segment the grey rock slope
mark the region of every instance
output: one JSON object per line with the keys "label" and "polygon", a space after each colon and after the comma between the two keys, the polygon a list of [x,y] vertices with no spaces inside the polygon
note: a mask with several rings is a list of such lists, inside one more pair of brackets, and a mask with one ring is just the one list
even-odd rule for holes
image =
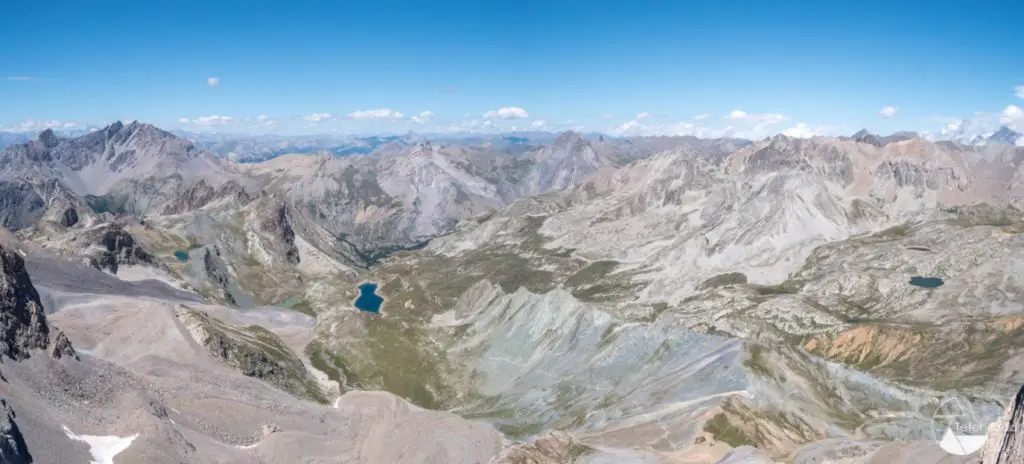
{"label": "grey rock slope", "polygon": [[30,225],[44,214],[47,209],[61,207],[59,214],[64,213],[63,202],[76,200],[86,203],[96,212],[125,212],[141,215],[157,213],[178,203],[200,180],[217,187],[231,180],[219,161],[201,151],[186,140],[176,137],[153,126],[136,122],[125,124],[118,122],[103,129],[75,138],[60,138],[51,131],[42,132],[38,138],[30,142],[5,148],[0,156],[0,180],[4,181],[3,188],[11,194],[5,197],[9,203],[3,212],[4,226],[16,229]]}
{"label": "grey rock slope", "polygon": [[[141,296],[142,283],[121,282],[123,286],[109,285],[114,277],[96,270],[75,274],[80,283],[69,286],[63,269],[77,264],[48,257],[50,252],[27,243],[2,250],[4,289],[11,289],[1,309],[20,360],[4,362],[0,395],[5,413],[0,419],[0,452],[6,462],[85,462],[113,458],[115,462],[292,462],[299,456],[311,462],[352,463],[486,462],[502,448],[499,433],[485,425],[471,423],[448,413],[420,410],[387,393],[349,393],[329,403],[320,395],[312,403],[286,391],[299,384],[319,393],[321,384],[285,339],[293,340],[296,328],[286,323],[267,324],[264,316],[254,318],[230,309],[179,298],[179,293],[169,290],[154,297]],[[68,330],[55,336],[52,356],[46,356],[43,333],[48,326],[46,315]],[[27,277],[22,252],[31,263],[35,279]],[[387,444],[397,439],[411,448],[411,453]],[[225,323],[207,314],[227,315],[239,325]],[[53,306],[43,312],[40,291]],[[27,320],[25,305],[36,309]],[[84,348],[76,355],[70,343]],[[303,372],[292,381],[287,373]],[[310,390],[294,391],[306,397]]]}
{"label": "grey rock slope", "polygon": [[16,414],[7,403],[5,399],[0,399],[0,458],[4,463],[17,464],[28,464],[33,462],[32,456],[28,449],[23,436],[15,420]]}
{"label": "grey rock slope", "polygon": [[[476,217],[421,250],[401,254],[372,269],[366,279],[382,283],[385,319],[365,319],[350,311],[327,309],[318,314],[317,353],[344,373],[346,384],[392,391],[429,407],[457,407],[459,413],[488,420],[516,439],[527,440],[551,428],[571,432],[590,446],[620,449],[640,446],[663,460],[717,460],[729,448],[752,444],[777,460],[791,456],[804,444],[835,436],[915,440],[909,447],[887,447],[870,459],[904,461],[917,453],[941,453],[928,438],[929,413],[947,391],[968,395],[987,411],[998,409],[1007,383],[1020,383],[1016,346],[1021,252],[1016,174],[1024,157],[1012,147],[978,150],[911,139],[879,145],[822,138],[803,140],[779,136],[718,157],[685,149],[653,156],[614,170],[598,170],[567,189],[514,202],[496,213]],[[914,273],[943,276],[949,286],[930,292],[907,284]],[[351,292],[319,293],[318,308],[342,308]],[[950,342],[967,346],[970,362],[956,364],[947,351]],[[380,365],[410,366],[400,371],[381,370]]]}
{"label": "grey rock slope", "polygon": [[1021,434],[1024,429],[1024,386],[1020,391],[1014,396],[1000,420],[991,425],[982,460],[982,464],[1004,464],[1024,462],[1024,435]]}
{"label": "grey rock slope", "polygon": [[4,356],[16,361],[28,358],[33,350],[48,348],[49,343],[50,329],[38,294],[25,269],[24,260],[15,252],[0,246],[0,327],[2,339],[0,343],[0,355]]}

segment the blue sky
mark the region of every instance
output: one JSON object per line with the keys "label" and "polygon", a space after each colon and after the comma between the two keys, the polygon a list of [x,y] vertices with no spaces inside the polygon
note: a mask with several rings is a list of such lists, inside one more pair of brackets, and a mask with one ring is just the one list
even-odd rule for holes
{"label": "blue sky", "polygon": [[[0,40],[0,127],[36,130],[45,126],[85,127],[119,119],[139,119],[164,127],[203,130],[298,133],[548,129],[572,128],[613,133],[695,133],[758,136],[787,130],[793,133],[851,133],[862,127],[885,133],[903,129],[934,130],[965,116],[994,125],[1000,119],[1024,130],[1023,99],[1014,94],[1024,83],[1024,6],[1017,2],[926,3],[900,1],[821,2],[685,1],[591,2],[550,1],[312,2],[175,1],[171,7],[158,2],[6,0],[0,10],[4,17]],[[894,107],[891,118],[879,115],[884,107]]]}

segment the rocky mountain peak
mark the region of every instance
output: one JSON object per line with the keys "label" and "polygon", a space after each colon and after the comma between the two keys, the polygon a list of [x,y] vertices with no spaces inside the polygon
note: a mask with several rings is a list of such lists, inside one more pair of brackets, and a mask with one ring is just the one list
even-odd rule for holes
{"label": "rocky mountain peak", "polygon": [[862,129],[856,133],[851,137],[853,141],[860,143],[864,143],[876,146],[882,146],[883,144],[882,140],[879,136],[874,134],[870,132],[865,129]]}
{"label": "rocky mountain peak", "polygon": [[28,359],[32,350],[48,348],[49,343],[49,329],[39,295],[32,283],[26,270],[23,258],[16,252],[0,246],[0,354],[15,360]]}
{"label": "rocky mountain peak", "polygon": [[986,139],[988,144],[1016,145],[1018,141],[1022,139],[1022,134],[1018,133],[1004,125]]}
{"label": "rocky mountain peak", "polygon": [[861,129],[852,135],[851,138],[856,140],[861,139],[865,137],[873,135],[866,129]]}
{"label": "rocky mountain peak", "polygon": [[108,139],[112,137],[112,136],[120,131],[124,128],[124,124],[120,121],[115,121],[115,122],[100,130],[105,134]]}
{"label": "rocky mountain peak", "polygon": [[579,133],[570,130],[562,133],[556,139],[553,145],[561,147],[575,147],[587,143]]}
{"label": "rocky mountain peak", "polygon": [[52,129],[46,129],[38,135],[37,140],[43,144],[47,148],[51,148],[57,145],[61,141],[55,134]]}

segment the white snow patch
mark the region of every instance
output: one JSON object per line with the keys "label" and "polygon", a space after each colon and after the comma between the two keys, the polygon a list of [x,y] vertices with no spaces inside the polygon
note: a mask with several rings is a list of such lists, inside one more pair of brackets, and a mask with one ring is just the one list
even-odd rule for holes
{"label": "white snow patch", "polygon": [[90,464],[113,464],[113,458],[121,452],[128,448],[133,441],[140,435],[137,433],[129,437],[105,436],[79,435],[74,434],[65,424],[62,427],[65,434],[73,440],[81,441],[89,445],[91,454],[93,458]]}

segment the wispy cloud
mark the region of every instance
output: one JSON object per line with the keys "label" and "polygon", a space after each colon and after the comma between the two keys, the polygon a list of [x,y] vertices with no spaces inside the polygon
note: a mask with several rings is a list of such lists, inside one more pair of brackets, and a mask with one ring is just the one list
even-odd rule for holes
{"label": "wispy cloud", "polygon": [[324,112],[322,113],[314,113],[307,115],[303,116],[302,119],[314,123],[318,123],[324,121],[332,120],[333,118],[331,113]]}
{"label": "wispy cloud", "polygon": [[1021,86],[1016,86],[1014,89],[1014,95],[1018,97],[1019,98],[1024,99],[1024,85],[1019,85]]}
{"label": "wispy cloud", "polygon": [[692,117],[691,119],[695,121],[702,121],[707,119],[711,117],[710,113],[704,113]]}
{"label": "wispy cloud", "polygon": [[31,81],[36,80],[36,78],[31,76],[8,76],[4,78],[4,80],[9,81]]}
{"label": "wispy cloud", "polygon": [[347,115],[349,119],[357,120],[380,119],[402,119],[405,117],[403,113],[387,108],[379,108],[381,109],[365,110],[358,110]]}
{"label": "wispy cloud", "polygon": [[0,126],[0,131],[7,132],[36,132],[48,129],[73,129],[79,127],[80,123],[71,121],[51,120],[43,120],[27,119],[20,122],[4,126]]}
{"label": "wispy cloud", "polygon": [[788,118],[784,115],[776,113],[748,113],[742,110],[734,110],[724,118],[736,121],[758,122],[760,123],[773,124],[787,120]]}
{"label": "wispy cloud", "polygon": [[223,126],[235,123],[236,122],[235,118],[229,116],[213,115],[208,116],[203,116],[192,119],[184,118],[179,119],[178,122],[182,124],[208,127],[219,126]]}
{"label": "wispy cloud", "polygon": [[893,117],[897,114],[899,110],[897,106],[887,106],[882,108],[879,112],[879,114],[882,118],[889,119]]}
{"label": "wispy cloud", "polygon": [[529,114],[525,109],[517,107],[505,107],[490,111],[483,114],[483,117],[487,119],[522,119],[529,118]]}
{"label": "wispy cloud", "polygon": [[642,112],[638,114],[637,114],[635,118],[635,120],[640,121],[642,121],[650,118],[651,117],[650,113],[646,112]]}
{"label": "wispy cloud", "polygon": [[276,121],[265,114],[261,114],[249,121],[250,125],[254,127],[265,127],[274,126],[276,123]]}
{"label": "wispy cloud", "polygon": [[209,87],[215,87],[219,86],[220,82],[220,78],[216,77],[210,77],[208,78],[207,79],[207,83]]}
{"label": "wispy cloud", "polygon": [[411,121],[417,124],[424,124],[428,123],[433,120],[435,115],[432,111],[424,111],[417,115],[410,118]]}

